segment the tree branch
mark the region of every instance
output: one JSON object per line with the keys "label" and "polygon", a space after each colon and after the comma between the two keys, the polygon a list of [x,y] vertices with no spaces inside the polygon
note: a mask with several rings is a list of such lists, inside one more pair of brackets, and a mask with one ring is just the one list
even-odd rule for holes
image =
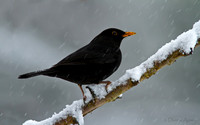
{"label": "tree branch", "polygon": [[[140,82],[146,79],[147,79],[153,75],[159,70],[165,66],[169,65],[176,61],[179,57],[187,56],[191,54],[188,54],[184,55],[184,54],[179,51],[181,50],[177,50],[172,53],[172,54],[168,56],[166,60],[164,60],[161,62],[155,60],[155,62],[154,67],[149,69],[142,75],[139,81],[138,81],[134,81],[134,82],[130,79],[127,80],[125,85],[122,85],[118,86],[113,90],[104,97],[106,98],[100,99],[96,98],[92,100],[83,106],[82,110],[83,112],[83,116],[84,116],[91,112],[97,108],[109,102],[114,101],[123,93],[135,86],[139,84],[139,82],[140,80]],[[68,125],[73,124],[70,119],[66,121],[66,119],[64,119],[54,124],[57,125]],[[195,47],[196,47],[200,46],[200,39],[198,39],[198,41]]]}
{"label": "tree branch", "polygon": [[[76,106],[75,111],[80,110],[83,116],[84,116],[91,112],[97,108],[109,102],[114,101],[123,93],[135,86],[139,84],[143,80],[147,79],[153,75],[159,70],[165,66],[172,64],[174,62],[180,57],[191,55],[196,47],[200,45],[200,21],[194,25],[192,30],[190,30],[187,32],[182,34],[175,40],[173,40],[165,45],[156,53],[147,60],[140,65],[130,70],[127,70],[126,74],[123,76],[117,81],[113,83],[108,87],[110,93],[102,94],[106,97],[99,98],[98,96],[90,100],[85,104],[83,104],[79,99],[79,103],[81,103],[81,106],[79,107]],[[79,123],[79,124],[83,124],[83,122],[80,122],[74,114],[75,113],[66,113],[65,115],[55,120],[52,115],[53,120],[55,121],[50,123],[57,125],[66,125],[75,124]],[[30,125],[27,123],[31,123],[31,121],[28,121],[23,124],[26,125]],[[77,105],[73,103],[72,105]],[[94,92],[96,92],[95,90],[94,88]],[[167,49],[167,54],[166,52]]]}

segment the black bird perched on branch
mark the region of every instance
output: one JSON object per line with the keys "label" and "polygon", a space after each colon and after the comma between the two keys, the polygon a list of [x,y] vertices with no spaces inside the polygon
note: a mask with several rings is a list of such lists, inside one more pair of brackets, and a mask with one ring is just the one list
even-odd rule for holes
{"label": "black bird perched on branch", "polygon": [[128,36],[136,34],[137,33],[131,32],[125,32],[121,30],[114,28],[110,28],[105,30],[97,36],[87,45],[81,48],[73,53],[69,55],[59,62],[50,68],[45,70],[27,73],[19,76],[19,79],[24,79],[40,75],[43,75],[53,77],[57,77],[78,84],[82,92],[84,100],[86,99],[82,86],[83,85],[93,84],[106,83],[106,89],[107,91],[107,86],[112,82],[108,81],[102,81],[105,79],[115,72],[118,68],[121,62],[122,55],[121,54],[120,45],[122,41],[122,39]]}

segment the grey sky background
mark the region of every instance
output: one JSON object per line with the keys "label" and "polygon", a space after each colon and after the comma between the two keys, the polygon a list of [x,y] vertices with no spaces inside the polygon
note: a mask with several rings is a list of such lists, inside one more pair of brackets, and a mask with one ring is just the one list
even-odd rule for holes
{"label": "grey sky background", "polygon": [[[184,31],[191,29],[194,23],[200,19],[200,0],[147,0],[81,0],[1,0],[0,3],[0,125],[21,125],[25,120],[32,119],[39,121],[50,117],[54,112],[58,112],[64,108],[66,104],[70,104],[75,100],[82,98],[81,92],[77,85],[71,83],[60,79],[41,76],[25,80],[17,80],[18,75],[28,72],[48,68],[56,63],[67,55],[90,42],[95,36],[105,29],[112,27],[119,28],[126,31],[133,31],[138,34],[123,40],[121,47],[123,58],[121,66],[108,80],[114,81],[124,74],[126,69],[132,68],[144,61],[158,50],[161,46],[175,38]],[[200,50],[198,47],[192,56],[182,58],[178,59],[175,63],[160,70],[157,74],[146,80],[124,94],[122,99],[105,105],[101,107],[85,117],[85,125],[119,125],[123,124],[130,125],[156,125],[172,125],[176,124],[183,125],[199,125],[200,121],[200,70],[199,66],[200,62]]]}

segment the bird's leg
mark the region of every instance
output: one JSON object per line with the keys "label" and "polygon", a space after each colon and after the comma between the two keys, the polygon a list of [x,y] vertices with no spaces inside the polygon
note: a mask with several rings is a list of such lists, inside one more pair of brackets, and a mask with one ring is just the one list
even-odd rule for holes
{"label": "bird's leg", "polygon": [[108,90],[107,89],[109,84],[110,86],[111,82],[112,81],[101,81],[100,83],[106,84],[105,89],[108,94]]}
{"label": "bird's leg", "polygon": [[81,90],[83,97],[84,102],[85,102],[87,97],[86,97],[82,88],[82,85],[78,84],[78,85]]}

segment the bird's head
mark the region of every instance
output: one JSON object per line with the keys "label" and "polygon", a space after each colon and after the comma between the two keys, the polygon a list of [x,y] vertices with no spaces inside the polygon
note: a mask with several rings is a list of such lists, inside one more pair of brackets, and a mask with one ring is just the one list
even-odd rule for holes
{"label": "bird's head", "polygon": [[107,29],[102,32],[96,37],[95,38],[93,41],[94,42],[97,44],[109,46],[107,47],[115,47],[119,48],[121,43],[123,39],[123,38],[133,35],[137,34],[134,32],[125,32],[119,29],[115,28],[110,28],[108,29]]}
{"label": "bird's head", "polygon": [[115,28],[110,28],[105,30],[99,35],[101,35],[105,36],[110,37],[117,40],[121,40],[126,37],[137,34],[134,32],[125,32],[119,29]]}

